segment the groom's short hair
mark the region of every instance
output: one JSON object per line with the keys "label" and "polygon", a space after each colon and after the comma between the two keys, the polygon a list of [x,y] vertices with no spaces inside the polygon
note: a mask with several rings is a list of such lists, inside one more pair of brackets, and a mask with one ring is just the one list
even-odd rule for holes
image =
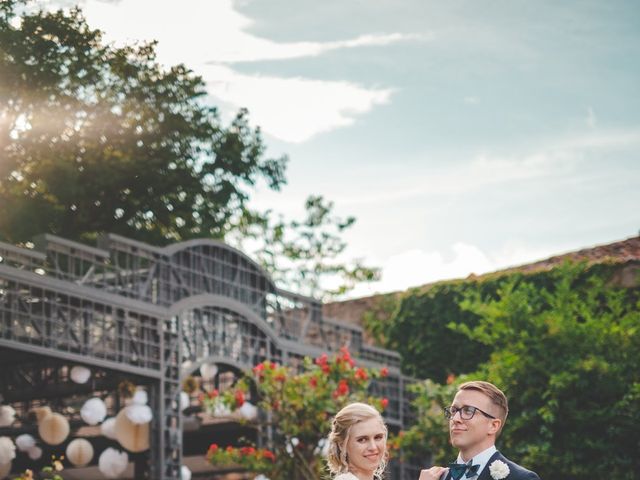
{"label": "groom's short hair", "polygon": [[461,384],[458,388],[458,391],[465,390],[473,390],[478,391],[486,395],[499,410],[498,418],[502,419],[502,426],[505,423],[508,415],[508,401],[506,396],[497,386],[485,381],[470,381]]}

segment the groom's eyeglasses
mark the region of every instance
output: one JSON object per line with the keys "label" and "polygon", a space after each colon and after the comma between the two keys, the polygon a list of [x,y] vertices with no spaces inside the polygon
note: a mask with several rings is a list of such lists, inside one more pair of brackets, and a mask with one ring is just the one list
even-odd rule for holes
{"label": "groom's eyeglasses", "polygon": [[496,419],[496,417],[491,415],[476,407],[470,406],[466,406],[458,407],[453,406],[449,407],[444,407],[444,414],[446,419],[450,419],[454,417],[456,413],[460,412],[461,419],[466,420],[471,420],[477,411],[481,413],[486,417],[493,419]]}

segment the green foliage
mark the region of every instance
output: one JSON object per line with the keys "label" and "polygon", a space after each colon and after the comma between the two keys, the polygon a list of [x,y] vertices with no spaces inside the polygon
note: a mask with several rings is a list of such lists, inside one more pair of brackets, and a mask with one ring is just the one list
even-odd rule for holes
{"label": "green foliage", "polygon": [[[495,297],[484,297],[477,292],[468,294],[461,306],[481,320],[473,327],[463,324],[451,325],[454,330],[486,345],[492,349],[490,359],[467,377],[487,379],[502,388],[510,399],[510,415],[500,441],[503,451],[547,479],[570,479],[589,476],[632,480],[640,469],[640,417],[638,413],[640,385],[640,289],[621,289],[608,284],[605,267],[588,268],[584,265],[566,265],[538,277],[513,277],[501,284]],[[437,464],[452,459],[445,455],[447,439],[436,426],[438,414],[424,413],[418,428],[424,437],[437,439],[432,447]],[[438,389],[423,390],[419,403],[439,402]],[[540,287],[540,278],[545,278],[546,286]]]}
{"label": "green foliage", "polygon": [[264,414],[268,424],[273,427],[276,438],[273,465],[266,463],[262,457],[256,468],[255,455],[237,455],[230,449],[227,455],[216,448],[217,456],[210,458],[210,462],[226,464],[235,462],[252,471],[265,473],[262,467],[268,466],[267,476],[271,478],[292,478],[310,480],[317,480],[324,477],[325,467],[321,451],[330,429],[330,419],[344,406],[354,401],[365,401],[382,410],[387,406],[388,400],[368,396],[367,390],[371,379],[386,375],[384,368],[380,371],[356,366],[348,351],[343,348],[340,353],[330,358],[325,354],[315,360],[305,359],[299,372],[291,368],[266,361],[254,367],[233,389],[222,394],[206,395],[202,396],[206,410],[213,411],[223,402],[229,410],[241,406],[252,387],[256,388],[258,396],[258,406]]}
{"label": "green foliage", "polygon": [[413,403],[416,415],[416,421],[408,430],[402,431],[397,435],[391,438],[390,442],[397,448],[401,449],[403,459],[415,460],[425,465],[429,458],[435,459],[437,464],[445,464],[456,458],[456,453],[448,441],[448,423],[445,419],[443,413],[444,407],[449,406],[456,391],[456,387],[459,382],[447,384],[439,384],[430,380],[425,380],[409,387],[415,396]]}
{"label": "green foliage", "polygon": [[[380,314],[376,317],[367,316],[367,328],[375,333],[376,337],[385,340],[384,346],[397,351],[402,355],[403,372],[419,378],[429,378],[438,382],[444,382],[449,375],[455,375],[475,369],[478,364],[488,358],[490,348],[479,342],[460,333],[452,331],[449,324],[460,323],[473,327],[478,323],[480,317],[470,312],[464,311],[459,305],[467,291],[486,287],[475,282],[444,282],[432,286],[424,291],[411,290],[401,297],[391,318],[386,321]],[[390,309],[394,307],[391,300],[387,300]]]}
{"label": "green foliage", "polygon": [[285,158],[265,159],[260,131],[249,126],[246,111],[241,110],[228,128],[221,127],[216,109],[204,104],[205,83],[183,65],[164,68],[156,62],[155,43],[119,48],[103,43],[102,32],[90,28],[79,10],[25,13],[18,17],[16,1],[3,2],[0,12],[0,190],[0,235],[10,242],[29,241],[35,233],[50,232],[74,239],[91,238],[98,232],[108,231],[157,244],[196,237],[223,237],[247,210],[248,189],[263,180],[274,190],[284,185]]}

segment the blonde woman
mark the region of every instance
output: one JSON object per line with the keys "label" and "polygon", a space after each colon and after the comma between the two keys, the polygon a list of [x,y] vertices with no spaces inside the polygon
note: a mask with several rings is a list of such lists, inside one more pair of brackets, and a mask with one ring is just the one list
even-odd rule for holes
{"label": "blonde woman", "polygon": [[387,438],[387,428],[379,412],[370,405],[362,403],[351,403],[338,412],[332,422],[332,427],[329,437],[328,466],[334,480],[381,480],[386,466],[387,454],[386,444]]}

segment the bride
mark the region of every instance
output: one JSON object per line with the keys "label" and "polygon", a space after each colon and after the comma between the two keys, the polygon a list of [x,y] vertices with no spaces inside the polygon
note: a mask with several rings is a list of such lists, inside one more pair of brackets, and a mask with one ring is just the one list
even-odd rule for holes
{"label": "bride", "polygon": [[331,432],[329,438],[328,466],[334,480],[381,480],[385,469],[387,457],[386,443],[387,437],[387,428],[379,412],[370,405],[362,403],[351,403],[339,411],[333,420]]}

